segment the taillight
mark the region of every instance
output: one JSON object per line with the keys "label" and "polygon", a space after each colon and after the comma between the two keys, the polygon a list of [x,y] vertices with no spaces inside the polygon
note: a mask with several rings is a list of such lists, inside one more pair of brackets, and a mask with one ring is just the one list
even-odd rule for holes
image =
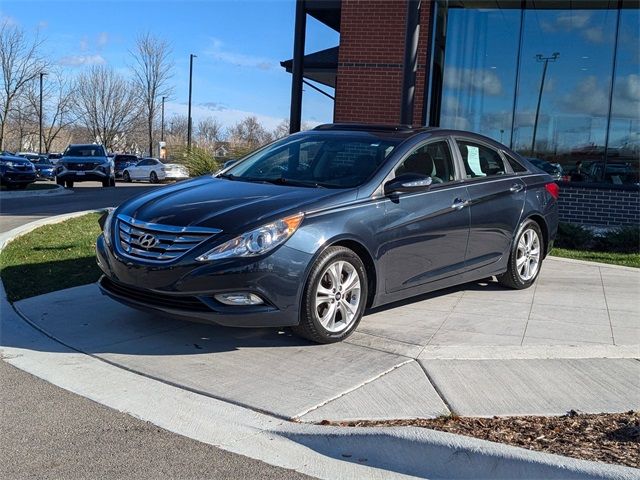
{"label": "taillight", "polygon": [[550,193],[553,198],[557,200],[559,196],[559,186],[554,182],[549,183],[545,184],[545,189]]}

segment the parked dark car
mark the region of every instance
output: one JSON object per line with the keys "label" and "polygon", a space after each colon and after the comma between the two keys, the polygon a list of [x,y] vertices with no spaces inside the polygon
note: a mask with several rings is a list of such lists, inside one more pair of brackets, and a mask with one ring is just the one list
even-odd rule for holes
{"label": "parked dark car", "polygon": [[85,181],[97,181],[101,182],[103,187],[115,186],[115,178],[113,161],[109,159],[103,146],[95,144],[77,144],[68,146],[63,155],[56,165],[56,182],[60,185],[64,185],[68,188],[73,188],[74,182]]}
{"label": "parked dark car", "polygon": [[38,179],[53,180],[55,179],[55,167],[51,161],[44,155],[32,163],[33,163],[36,169],[36,174]]}
{"label": "parked dark car", "polygon": [[343,340],[357,327],[365,309],[412,297],[419,294],[496,275],[501,284],[514,289],[528,288],[535,280],[556,234],[558,187],[551,176],[538,170],[517,154],[493,140],[467,132],[426,128],[381,127],[350,125],[326,125],[276,141],[216,175],[204,176],[147,193],[125,203],[102,218],[103,234],[97,239],[97,261],[104,274],[100,281],[101,291],[124,304],[173,316],[231,326],[291,326],[299,335],[323,344]]}
{"label": "parked dark car", "polygon": [[527,159],[531,164],[540,169],[551,175],[556,180],[562,180],[564,173],[563,169],[561,165],[557,163],[553,163],[537,158],[528,157]]}
{"label": "parked dark car", "polygon": [[136,155],[130,154],[115,154],[113,158],[115,173],[115,179],[123,179],[123,171],[127,168],[136,165],[140,159]]}
{"label": "parked dark car", "polygon": [[0,185],[6,186],[9,189],[24,189],[30,184],[36,181],[36,170],[32,162],[25,158],[9,154],[2,154],[0,157]]}
{"label": "parked dark car", "polygon": [[47,156],[48,160],[52,162],[55,165],[62,156],[62,153],[58,153],[54,152],[55,153],[49,153]]}

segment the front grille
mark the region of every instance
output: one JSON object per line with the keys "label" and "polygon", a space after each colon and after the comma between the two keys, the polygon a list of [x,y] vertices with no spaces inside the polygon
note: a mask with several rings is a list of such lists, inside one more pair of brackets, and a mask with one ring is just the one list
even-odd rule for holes
{"label": "front grille", "polygon": [[106,290],[118,296],[140,303],[148,305],[187,311],[208,312],[212,311],[208,307],[195,296],[183,295],[175,295],[165,294],[154,291],[149,291],[130,286],[126,286],[115,282],[106,277],[102,277],[100,281],[101,286]]}
{"label": "front grille", "polygon": [[87,171],[94,170],[100,163],[91,162],[87,162],[85,163],[68,163],[67,165],[67,169],[73,171]]}
{"label": "front grille", "polygon": [[202,242],[221,232],[219,229],[200,227],[182,227],[144,222],[125,215],[118,215],[116,223],[117,243],[124,254],[133,258],[157,262],[166,262],[174,260],[183,255]]}

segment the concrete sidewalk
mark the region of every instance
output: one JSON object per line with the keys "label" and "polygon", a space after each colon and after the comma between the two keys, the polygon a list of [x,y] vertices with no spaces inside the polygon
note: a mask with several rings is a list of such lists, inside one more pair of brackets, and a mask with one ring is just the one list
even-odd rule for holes
{"label": "concrete sidewalk", "polygon": [[623,411],[640,408],[640,342],[639,271],[548,259],[534,288],[524,291],[505,290],[492,283],[476,283],[434,294],[394,307],[369,313],[349,341],[332,345],[312,345],[286,332],[272,329],[235,329],[188,323],[157,317],[126,308],[101,295],[94,284],[17,302],[16,309],[32,324],[63,344],[140,374],[192,391],[279,417],[304,421],[431,417],[451,413],[472,416],[515,415],[561,415],[572,409],[591,413]]}

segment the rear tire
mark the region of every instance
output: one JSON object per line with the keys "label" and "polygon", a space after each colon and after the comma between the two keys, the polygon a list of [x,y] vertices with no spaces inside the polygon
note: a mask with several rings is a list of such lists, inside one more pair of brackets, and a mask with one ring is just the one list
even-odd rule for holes
{"label": "rear tire", "polygon": [[531,286],[535,281],[539,275],[543,260],[545,248],[543,236],[539,225],[534,221],[529,219],[522,223],[519,228],[511,249],[507,270],[504,274],[497,276],[498,282],[503,286],[514,289],[525,289]]}
{"label": "rear tire", "polygon": [[66,188],[73,188],[74,184],[74,182],[72,181],[67,181],[65,182],[66,184]]}
{"label": "rear tire", "polygon": [[368,285],[366,270],[362,260],[350,249],[343,247],[329,247],[318,258],[312,268],[305,286],[302,302],[299,325],[292,328],[295,334],[317,343],[334,343],[345,339],[356,329],[362,317],[367,303]]}
{"label": "rear tire", "polygon": [[152,184],[158,183],[158,177],[157,175],[153,170],[150,174],[150,183],[154,183]]}

